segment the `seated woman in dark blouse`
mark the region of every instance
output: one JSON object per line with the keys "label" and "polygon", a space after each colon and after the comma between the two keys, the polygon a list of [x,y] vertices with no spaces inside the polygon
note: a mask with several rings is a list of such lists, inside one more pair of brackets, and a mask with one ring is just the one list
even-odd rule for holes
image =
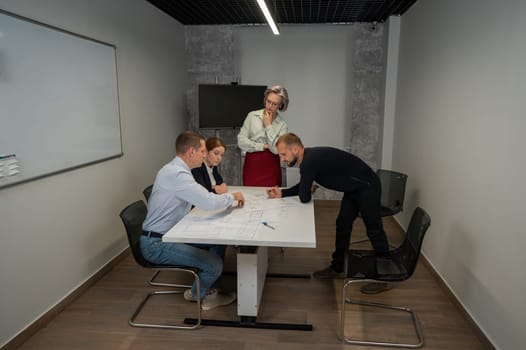
{"label": "seated woman in dark blouse", "polygon": [[226,150],[226,144],[220,139],[216,137],[211,137],[206,140],[207,155],[201,167],[192,169],[192,173],[196,181],[206,188],[211,192],[219,194],[226,193],[228,189],[221,176],[218,171],[217,167],[220,163]]}

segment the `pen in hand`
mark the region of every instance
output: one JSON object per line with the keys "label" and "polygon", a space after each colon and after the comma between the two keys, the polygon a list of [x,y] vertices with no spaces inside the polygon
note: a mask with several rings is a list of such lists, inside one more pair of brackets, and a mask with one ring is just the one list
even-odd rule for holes
{"label": "pen in hand", "polygon": [[274,227],[266,222],[265,221],[261,223],[267,227],[271,228],[271,229],[275,230],[275,227]]}

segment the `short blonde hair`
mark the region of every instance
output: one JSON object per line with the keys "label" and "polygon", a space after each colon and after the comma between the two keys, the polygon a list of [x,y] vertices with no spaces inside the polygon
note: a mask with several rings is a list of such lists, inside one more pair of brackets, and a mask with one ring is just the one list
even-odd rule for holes
{"label": "short blonde hair", "polygon": [[276,94],[280,96],[282,100],[279,109],[281,111],[286,111],[288,107],[289,103],[289,99],[287,90],[282,86],[278,85],[274,85],[266,89],[264,95],[264,100],[263,102],[265,106],[266,102],[266,101],[269,94],[272,93]]}

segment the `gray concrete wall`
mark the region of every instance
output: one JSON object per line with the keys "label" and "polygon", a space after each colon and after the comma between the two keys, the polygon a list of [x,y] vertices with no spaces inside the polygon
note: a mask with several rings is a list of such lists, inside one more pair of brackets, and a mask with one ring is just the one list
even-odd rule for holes
{"label": "gray concrete wall", "polygon": [[387,46],[385,24],[360,23],[355,25],[354,40],[354,46],[352,66],[353,76],[351,97],[352,101],[351,128],[350,151],[365,161],[376,170],[379,163],[379,150],[381,146],[381,130],[383,115],[385,83],[386,51]]}
{"label": "gray concrete wall", "polygon": [[188,112],[188,126],[190,130],[198,130],[198,84],[226,84],[234,81],[233,34],[232,26],[207,26],[185,26],[185,38],[186,68],[188,75],[188,86],[186,92],[186,96]]}
{"label": "gray concrete wall", "polygon": [[206,137],[215,136],[224,140],[227,145],[227,149],[219,171],[228,185],[241,185],[240,151],[237,147],[237,136],[238,130],[226,129],[215,130],[209,129],[199,129],[198,84],[227,84],[236,80],[234,75],[233,40],[233,26],[208,26],[185,26],[186,62],[186,67],[188,75],[188,83],[186,94],[188,116],[188,129],[198,131]]}

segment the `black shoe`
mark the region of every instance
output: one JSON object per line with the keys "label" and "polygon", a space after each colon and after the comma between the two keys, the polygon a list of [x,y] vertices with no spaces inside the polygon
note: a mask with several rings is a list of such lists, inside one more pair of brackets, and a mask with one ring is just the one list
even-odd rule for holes
{"label": "black shoe", "polygon": [[345,276],[344,272],[337,272],[333,270],[331,266],[330,266],[326,268],[318,271],[316,271],[312,274],[314,278],[323,279],[344,278]]}

